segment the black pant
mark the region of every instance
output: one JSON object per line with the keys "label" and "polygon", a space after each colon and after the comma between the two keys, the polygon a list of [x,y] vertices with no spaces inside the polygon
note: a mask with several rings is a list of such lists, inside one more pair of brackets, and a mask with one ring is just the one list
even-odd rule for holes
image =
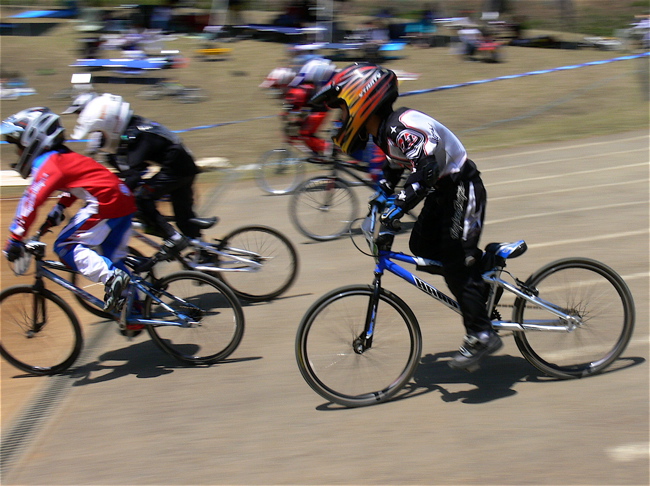
{"label": "black pant", "polygon": [[169,195],[173,210],[176,224],[181,233],[190,238],[197,238],[202,235],[199,227],[188,221],[196,216],[193,210],[194,199],[193,190],[194,175],[179,177],[162,170],[146,181],[145,185],[136,192],[136,201],[139,213],[138,215],[146,225],[161,231],[167,239],[176,233],[175,229],[157,209],[156,202],[164,196]]}
{"label": "black pant", "polygon": [[[465,165],[470,164],[454,181],[451,177],[445,177],[438,182],[434,191],[426,197],[423,208],[412,231],[409,243],[410,249],[415,255],[440,261],[443,265],[444,275],[446,283],[460,305],[466,330],[474,334],[491,329],[490,319],[487,314],[486,305],[488,286],[482,281],[480,259],[482,252],[478,247],[485,214],[486,192],[479,174],[472,162],[468,160]],[[476,264],[466,266],[467,257],[474,257]]]}

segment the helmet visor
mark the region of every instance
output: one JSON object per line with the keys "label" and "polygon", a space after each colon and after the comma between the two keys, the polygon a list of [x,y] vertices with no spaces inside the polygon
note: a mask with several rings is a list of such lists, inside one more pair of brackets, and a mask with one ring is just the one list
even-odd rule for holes
{"label": "helmet visor", "polygon": [[24,129],[7,120],[3,120],[0,126],[0,133],[7,142],[15,144],[19,144],[20,139]]}

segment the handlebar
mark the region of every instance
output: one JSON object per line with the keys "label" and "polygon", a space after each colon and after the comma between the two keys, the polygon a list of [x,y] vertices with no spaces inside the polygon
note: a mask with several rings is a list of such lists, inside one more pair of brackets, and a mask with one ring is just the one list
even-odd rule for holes
{"label": "handlebar", "polygon": [[377,256],[380,251],[389,251],[392,247],[393,240],[398,231],[394,231],[382,225],[379,220],[383,204],[372,201],[369,205],[369,212],[367,216],[363,221],[361,225],[361,230],[366,240],[372,254],[371,256]]}

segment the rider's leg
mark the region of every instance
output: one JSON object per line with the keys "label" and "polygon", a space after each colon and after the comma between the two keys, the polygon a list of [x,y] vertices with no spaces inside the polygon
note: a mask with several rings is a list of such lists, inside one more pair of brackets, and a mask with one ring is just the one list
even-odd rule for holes
{"label": "rider's leg", "polygon": [[[72,219],[70,223],[61,231],[54,244],[54,250],[64,263],[94,282],[100,282],[105,284],[106,294],[104,298],[106,310],[113,310],[118,303],[130,279],[123,265],[123,258],[126,253],[126,247],[130,233],[131,216],[112,219],[100,219],[86,208],[82,208]],[[100,248],[108,250],[108,254],[100,255],[94,248]]]}
{"label": "rider's leg", "polygon": [[183,185],[185,177],[181,178],[162,169],[145,183],[136,193],[136,203],[140,214],[145,224],[160,230],[166,240],[165,246],[171,251],[179,251],[183,249],[187,246],[188,242],[181,232],[177,231],[166,219],[160,212],[157,207],[157,201],[164,196],[169,194],[179,187]]}
{"label": "rider's leg", "polygon": [[443,263],[446,283],[459,303],[467,335],[463,345],[450,363],[453,367],[464,368],[473,366],[485,356],[494,352],[501,347],[501,340],[492,329],[490,320],[487,314],[486,303],[488,288],[481,276],[480,259],[481,252],[478,245],[484,219],[486,195],[482,182],[471,161],[466,173],[460,175],[458,183],[447,178],[439,182],[434,193],[427,198],[419,218],[412,232],[410,246],[413,254],[439,260]]}
{"label": "rider's leg", "polygon": [[201,238],[201,229],[196,225],[191,223],[190,219],[197,217],[193,209],[194,203],[194,195],[193,188],[194,176],[189,176],[178,180],[176,187],[169,193],[175,217],[176,224],[180,231],[186,236],[190,238]]}

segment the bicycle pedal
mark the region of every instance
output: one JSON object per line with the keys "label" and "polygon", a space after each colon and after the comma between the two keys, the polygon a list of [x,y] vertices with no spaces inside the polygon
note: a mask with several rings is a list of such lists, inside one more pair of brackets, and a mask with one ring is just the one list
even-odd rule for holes
{"label": "bicycle pedal", "polygon": [[130,341],[134,338],[142,333],[142,329],[135,330],[125,329],[119,329],[119,333]]}

